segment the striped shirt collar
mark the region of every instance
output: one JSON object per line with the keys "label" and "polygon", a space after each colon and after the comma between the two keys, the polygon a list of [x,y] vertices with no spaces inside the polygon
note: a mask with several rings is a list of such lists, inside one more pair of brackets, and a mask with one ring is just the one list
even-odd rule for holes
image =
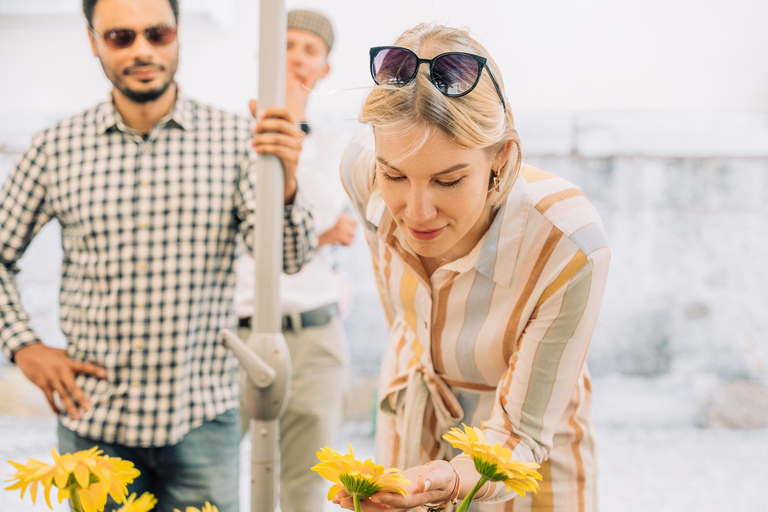
{"label": "striped shirt collar", "polygon": [[[97,107],[95,123],[98,134],[103,134],[112,129],[117,129],[123,132],[129,132],[131,131],[124,123],[123,119],[117,111],[114,104],[111,92],[108,99]],[[171,122],[185,130],[191,129],[194,117],[193,106],[190,100],[183,95],[177,87],[177,97],[173,108],[171,112],[158,121],[157,125],[163,125]]]}
{"label": "striped shirt collar", "polygon": [[[480,247],[473,265],[477,271],[492,280],[497,284],[508,288],[512,286],[512,281],[527,223],[530,204],[528,191],[524,179],[519,175],[507,199],[497,213],[491,226],[483,238],[477,243]],[[500,255],[504,255],[505,260],[500,262],[496,260]],[[512,255],[515,259],[507,259]]]}

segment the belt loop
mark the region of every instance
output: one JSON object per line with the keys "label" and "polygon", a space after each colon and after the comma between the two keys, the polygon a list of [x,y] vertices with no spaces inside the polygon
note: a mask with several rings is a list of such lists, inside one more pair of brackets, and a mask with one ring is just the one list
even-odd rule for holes
{"label": "belt loop", "polygon": [[300,332],[303,328],[301,313],[292,313],[287,315],[291,318],[292,330],[295,332]]}

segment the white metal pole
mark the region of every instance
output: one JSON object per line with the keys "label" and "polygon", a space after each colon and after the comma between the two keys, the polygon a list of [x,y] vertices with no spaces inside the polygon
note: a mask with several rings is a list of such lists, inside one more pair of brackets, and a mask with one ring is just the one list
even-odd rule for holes
{"label": "white metal pole", "polygon": [[[251,512],[274,512],[278,495],[279,457],[278,443],[279,419],[285,408],[289,392],[291,376],[290,356],[282,332],[279,292],[279,280],[283,263],[283,223],[284,181],[282,165],[278,157],[260,154],[256,167],[256,219],[254,237],[255,282],[256,286],[250,338],[246,344],[229,331],[221,332],[221,341],[234,352],[246,377],[241,388],[251,417],[250,425],[252,444],[251,479]],[[285,105],[285,63],[287,23],[283,0],[261,0],[259,19],[259,64],[258,109]]]}
{"label": "white metal pole", "polygon": [[[257,164],[257,214],[255,234],[256,284],[256,306],[254,314],[254,331],[265,333],[282,333],[279,297],[279,279],[282,268],[282,238],[284,182],[281,161],[273,155],[260,155]],[[282,0],[260,0],[259,47],[258,109],[285,105],[286,41],[287,23]]]}
{"label": "white metal pole", "polygon": [[[284,410],[290,383],[290,359],[282,332],[279,292],[279,279],[283,263],[283,228],[284,180],[280,158],[270,155],[261,155],[257,163],[257,198],[254,253],[256,264],[256,280],[255,308],[249,346],[264,358],[271,362],[277,377],[272,389],[258,398],[262,402],[254,409],[251,423],[252,453],[252,473],[251,512],[274,512],[278,494],[279,462],[278,438],[279,434],[279,418]],[[283,0],[260,0],[258,109],[285,105],[286,17]]]}

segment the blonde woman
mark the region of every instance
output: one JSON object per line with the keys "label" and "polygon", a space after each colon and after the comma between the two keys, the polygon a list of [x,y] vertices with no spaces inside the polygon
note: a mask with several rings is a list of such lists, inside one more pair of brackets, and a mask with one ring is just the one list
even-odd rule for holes
{"label": "blonde woman", "polygon": [[[503,92],[502,77],[486,50],[463,30],[422,24],[400,35],[394,46],[371,48],[371,70],[376,85],[363,104],[360,120],[373,128],[350,144],[342,164],[342,177],[365,228],[391,336],[381,368],[376,441],[376,463],[403,468],[412,482],[407,496],[379,492],[362,504],[365,511],[425,509],[439,511],[467,494],[479,478],[470,459],[456,453],[440,436],[459,423],[483,428],[488,441],[511,448],[514,459],[539,462],[544,480],[538,493],[521,498],[490,482],[478,492],[479,511],[596,511],[596,474],[590,376],[584,361],[600,306],[610,258],[599,214],[576,186],[542,170],[521,166],[520,142]],[[333,501],[352,510],[352,500],[341,492]]]}

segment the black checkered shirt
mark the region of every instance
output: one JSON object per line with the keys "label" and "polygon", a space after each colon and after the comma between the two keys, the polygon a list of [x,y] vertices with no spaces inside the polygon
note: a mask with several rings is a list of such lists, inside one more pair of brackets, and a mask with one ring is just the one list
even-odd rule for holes
{"label": "black checkered shirt", "polygon": [[[251,244],[254,223],[255,191],[252,169],[256,157],[250,146],[250,120],[196,103],[179,95],[173,111],[155,126],[146,137],[127,128],[109,100],[36,135],[30,148],[22,156],[0,192],[0,338],[4,355],[12,360],[15,351],[39,340],[21,306],[15,280],[17,262],[41,227],[54,218],[61,224],[63,255],[60,307],[61,328],[66,338],[70,357],[105,367],[109,375],[105,381],[81,374],[76,379],[93,405],[78,421],[61,415],[64,425],[85,437],[132,446],[162,446],[177,443],[186,433],[227,410],[238,406],[236,361],[217,341],[218,330],[236,325],[233,309],[233,260],[238,232]],[[287,206],[284,215],[284,271],[295,273],[314,251],[309,236],[311,218],[304,208]]]}

